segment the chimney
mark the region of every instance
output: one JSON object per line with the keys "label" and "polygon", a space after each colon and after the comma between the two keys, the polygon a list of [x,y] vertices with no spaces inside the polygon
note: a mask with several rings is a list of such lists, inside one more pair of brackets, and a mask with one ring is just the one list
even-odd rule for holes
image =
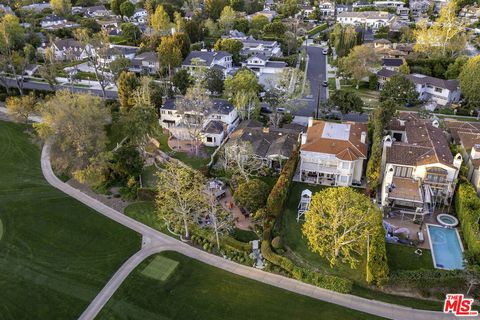
{"label": "chimney", "polygon": [[312,127],[313,125],[313,117],[309,117],[308,120],[308,127]]}
{"label": "chimney", "polygon": [[268,134],[269,132],[269,127],[263,127],[263,132],[264,134]]}
{"label": "chimney", "polygon": [[[460,153],[459,154],[458,152],[454,158],[453,165],[458,169],[460,169],[461,166],[463,161],[463,158]],[[473,147],[472,150],[474,149]]]}
{"label": "chimney", "polygon": [[367,133],[364,131],[362,131],[361,134],[360,140],[362,144],[365,144],[366,142]]}
{"label": "chimney", "polygon": [[307,141],[307,133],[302,133],[301,136],[301,145],[304,145]]}
{"label": "chimney", "polygon": [[471,158],[472,160],[479,159],[480,157],[480,144],[476,144],[472,147],[471,152]]}

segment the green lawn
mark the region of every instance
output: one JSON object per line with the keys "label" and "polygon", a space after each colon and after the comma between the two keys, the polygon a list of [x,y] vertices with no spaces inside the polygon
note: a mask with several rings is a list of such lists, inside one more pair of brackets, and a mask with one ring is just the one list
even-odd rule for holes
{"label": "green lawn", "polygon": [[346,85],[342,84],[341,89],[344,90],[353,92],[357,94],[364,102],[366,104],[369,106],[374,107],[378,105],[379,103],[379,97],[380,93],[381,92],[368,89],[368,84],[366,83],[361,83],[361,84],[358,90],[356,87],[351,85]]}
{"label": "green lawn", "polygon": [[396,244],[386,244],[387,253],[387,257],[390,271],[403,270],[433,269],[434,269],[431,253],[431,251],[427,249],[422,249],[422,256],[417,256],[414,252],[416,248],[404,245]]}
{"label": "green lawn", "polygon": [[[202,319],[214,320],[219,319],[279,319],[340,319],[344,320],[379,319],[376,317],[296,294],[238,276],[194,260],[174,252],[164,252],[146,260],[128,277],[101,312],[97,319]],[[166,281],[154,280],[142,275],[142,271],[157,257],[164,257],[179,262],[174,272]]]}
{"label": "green lawn", "polygon": [[125,260],[140,248],[140,236],[113,221],[106,218],[52,187],[44,180],[40,167],[40,149],[31,143],[28,135],[23,132],[28,127],[0,121],[0,212],[4,232],[0,242],[0,319],[77,319],[91,301]]}
{"label": "green lawn", "polygon": [[[302,235],[301,227],[302,222],[296,222],[297,212],[297,208],[300,197],[302,191],[307,188],[314,193],[320,191],[325,186],[309,185],[304,183],[294,182],[292,186],[287,204],[280,223],[280,234],[282,235],[285,245],[292,251],[285,254],[298,264],[302,264],[319,271],[347,278],[354,281],[354,285],[352,294],[367,298],[416,308],[432,310],[441,310],[441,303],[437,302],[406,297],[389,294],[369,288],[365,280],[365,261],[363,261],[353,270],[347,265],[339,265],[332,268],[329,266],[328,262],[317,254],[310,251],[307,241]],[[424,255],[419,259],[412,256],[414,250],[410,247],[395,245],[387,245],[387,251],[390,267],[392,270],[424,268],[432,268],[433,266],[429,250],[424,250]]]}

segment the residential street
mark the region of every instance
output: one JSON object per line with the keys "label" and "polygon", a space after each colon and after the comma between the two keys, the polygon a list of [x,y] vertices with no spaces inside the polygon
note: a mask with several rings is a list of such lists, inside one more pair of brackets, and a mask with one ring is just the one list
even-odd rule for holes
{"label": "residential street", "polygon": [[82,314],[80,319],[87,320],[94,319],[128,275],[148,256],[166,250],[176,251],[189,257],[236,274],[280,288],[317,299],[360,311],[391,319],[401,320],[405,319],[418,320],[443,319],[454,319],[455,316],[432,311],[418,310],[410,308],[367,299],[351,295],[343,294],[323,289],[285,277],[242,265],[202,251],[153,229],[115,210],[92,198],[58,179],[53,172],[50,161],[50,144],[46,143],[42,150],[41,161],[42,173],[47,181],[53,186],[109,218],[143,235],[142,249],[124,263]]}
{"label": "residential street", "polygon": [[322,86],[322,82],[326,80],[326,55],[323,55],[324,48],[315,45],[305,46],[309,59],[307,69],[307,77],[310,87],[310,94],[302,99],[299,99],[298,106],[291,111],[294,115],[311,117],[313,112],[316,112],[319,94],[320,96],[320,103],[327,101],[327,92],[328,88]]}

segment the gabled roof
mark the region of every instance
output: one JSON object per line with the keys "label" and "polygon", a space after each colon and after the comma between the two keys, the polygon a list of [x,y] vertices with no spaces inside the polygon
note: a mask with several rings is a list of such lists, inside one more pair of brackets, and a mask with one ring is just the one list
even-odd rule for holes
{"label": "gabled roof", "polygon": [[[441,88],[447,89],[451,91],[458,90],[459,82],[458,80],[446,80],[433,77],[414,73],[416,74],[412,74],[406,75],[406,78],[412,81],[413,83],[423,85],[430,85]],[[398,72],[383,68],[377,72],[377,75],[380,76],[389,78],[394,76],[398,74]]]}
{"label": "gabled roof", "polygon": [[403,59],[399,58],[385,58],[381,60],[383,61],[383,66],[392,67],[399,67],[404,63]]}
{"label": "gabled roof", "polygon": [[467,153],[470,153],[471,149],[476,145],[480,145],[480,132],[458,132],[458,134],[460,141],[464,148]]}
{"label": "gabled roof", "polygon": [[192,51],[188,55],[183,62],[183,65],[193,65],[192,60],[197,59],[204,61],[206,66],[210,66],[214,60],[218,60],[229,56],[233,56],[231,54],[225,51]]}
{"label": "gabled roof", "polygon": [[422,119],[415,115],[408,113],[402,112],[399,119],[393,119],[388,129],[405,132],[406,136],[406,142],[393,142],[392,147],[387,148],[386,159],[388,163],[413,166],[440,163],[453,168],[453,157],[447,140],[443,132],[440,128],[433,125],[430,120]]}
{"label": "gabled roof", "polygon": [[363,123],[359,123],[347,122],[339,124],[317,120],[314,120],[312,126],[308,128],[306,143],[301,146],[301,150],[305,151],[321,153],[334,155],[339,159],[348,161],[352,161],[367,157],[367,153],[368,147],[367,142],[361,142],[362,131],[365,135],[365,139],[368,130],[367,125]]}
{"label": "gabled roof", "polygon": [[448,128],[455,143],[460,143],[460,139],[458,133],[461,132],[468,132],[475,133],[480,132],[480,123],[467,122],[452,120],[446,120],[445,123],[446,127]]}
{"label": "gabled roof", "polygon": [[135,56],[134,60],[151,61],[155,62],[158,60],[158,56],[156,52],[151,51],[147,51]]}
{"label": "gabled roof", "polygon": [[72,38],[68,38],[66,39],[58,39],[54,41],[55,46],[60,50],[63,50],[71,48],[76,48],[81,49],[85,48],[85,45],[78,41]]}

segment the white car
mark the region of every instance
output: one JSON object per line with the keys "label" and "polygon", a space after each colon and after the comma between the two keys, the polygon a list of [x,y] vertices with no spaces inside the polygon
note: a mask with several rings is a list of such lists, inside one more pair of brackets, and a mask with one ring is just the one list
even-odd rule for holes
{"label": "white car", "polygon": [[325,55],[327,55],[328,54],[328,50],[326,49],[324,49],[322,53]]}

